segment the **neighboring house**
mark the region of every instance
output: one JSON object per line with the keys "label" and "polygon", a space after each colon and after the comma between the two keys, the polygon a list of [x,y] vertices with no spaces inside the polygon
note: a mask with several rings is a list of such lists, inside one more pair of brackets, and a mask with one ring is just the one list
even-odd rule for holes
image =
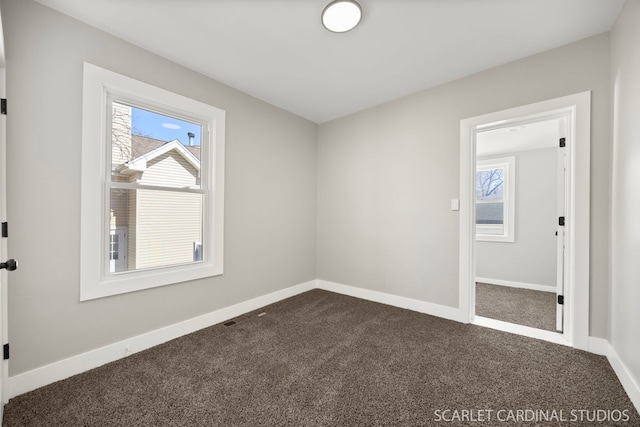
{"label": "neighboring house", "polygon": [[[143,185],[164,187],[164,189],[144,189],[138,190],[112,189],[110,213],[110,272],[118,272],[180,264],[201,260],[202,222],[202,194],[171,191],[165,188],[200,188],[200,146],[184,146],[179,140],[163,141],[143,136],[131,134],[130,108],[114,104],[114,115],[112,157],[112,180],[119,182],[136,182]],[[119,121],[114,120],[116,113],[122,114]]]}

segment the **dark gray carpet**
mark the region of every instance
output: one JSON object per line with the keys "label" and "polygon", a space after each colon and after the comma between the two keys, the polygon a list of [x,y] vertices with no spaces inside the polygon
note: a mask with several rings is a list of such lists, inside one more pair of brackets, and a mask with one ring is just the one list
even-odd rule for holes
{"label": "dark gray carpet", "polygon": [[[639,426],[640,419],[605,358],[551,343],[451,321],[315,289],[244,316],[231,326],[217,325],[12,399],[5,409],[4,426],[226,426],[289,425],[293,426],[446,425],[537,425],[533,423],[495,422],[465,422],[438,421],[446,410],[478,410],[506,411],[531,410],[569,418],[573,411],[624,411],[631,419],[618,425]],[[544,426],[571,425],[584,426],[590,423],[544,422]],[[599,426],[616,424],[595,422]]]}
{"label": "dark gray carpet", "polygon": [[538,291],[480,283],[476,283],[476,315],[545,330],[556,331],[556,293]]}

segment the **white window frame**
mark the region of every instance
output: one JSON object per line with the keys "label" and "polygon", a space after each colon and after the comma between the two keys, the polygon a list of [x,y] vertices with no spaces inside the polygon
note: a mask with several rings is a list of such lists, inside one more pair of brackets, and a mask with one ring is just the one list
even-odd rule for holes
{"label": "white window frame", "polygon": [[[80,301],[104,297],[223,274],[224,180],[225,111],[209,105],[136,80],[88,63],[84,63],[81,195],[81,246]],[[109,232],[109,197],[108,190],[111,178],[110,155],[110,120],[111,112],[108,108],[110,98],[131,102],[142,107],[147,106],[157,111],[178,117],[194,119],[203,124],[201,164],[201,187],[203,191],[203,240],[204,254],[202,261],[181,265],[116,273],[109,273],[107,246]]]}
{"label": "white window frame", "polygon": [[[503,234],[489,234],[481,232],[488,229],[492,226],[490,225],[475,225],[476,233],[476,241],[501,242],[515,242],[515,178],[516,174],[515,167],[515,156],[508,156],[510,157],[495,158],[476,161],[476,171],[495,169],[501,168],[504,170],[503,195],[503,204],[504,208],[503,217]],[[474,210],[474,225],[475,223],[475,208]]]}

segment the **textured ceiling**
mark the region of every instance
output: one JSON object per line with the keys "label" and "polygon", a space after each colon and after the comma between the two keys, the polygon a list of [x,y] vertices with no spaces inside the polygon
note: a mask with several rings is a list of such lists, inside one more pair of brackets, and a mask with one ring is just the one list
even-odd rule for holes
{"label": "textured ceiling", "polygon": [[341,34],[330,33],[321,26],[320,13],[330,0],[36,0],[39,2],[286,110],[320,123],[505,63],[607,31],[612,26],[625,0],[359,0],[363,10],[363,22],[354,30]]}

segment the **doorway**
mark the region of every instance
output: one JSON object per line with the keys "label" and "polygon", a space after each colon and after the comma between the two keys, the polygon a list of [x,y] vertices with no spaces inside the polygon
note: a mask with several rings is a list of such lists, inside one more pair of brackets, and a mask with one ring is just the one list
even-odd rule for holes
{"label": "doorway", "polygon": [[566,203],[565,155],[569,112],[554,114],[531,121],[525,117],[511,120],[494,128],[477,132],[475,139],[475,267],[476,271],[474,301],[476,318],[484,322],[499,321],[541,330],[562,333],[565,307],[564,299],[564,215]]}
{"label": "doorway", "polygon": [[[589,299],[589,177],[590,152],[590,91],[578,94],[461,120],[460,195],[460,261],[459,302],[463,321],[584,349],[588,349]],[[565,180],[555,179],[556,218],[551,225],[544,221],[552,235],[546,241],[546,249],[542,249],[552,268],[545,270],[545,279],[526,280],[540,283],[529,283],[513,275],[494,286],[515,285],[543,285],[554,301],[556,314],[554,321],[555,325],[547,330],[476,315],[476,278],[483,279],[477,273],[491,271],[483,265],[478,272],[478,260],[483,262],[482,247],[492,243],[502,251],[502,266],[507,262],[508,246],[520,241],[518,226],[517,204],[518,196],[515,183],[508,184],[517,175],[519,163],[527,163],[517,151],[488,154],[482,144],[483,138],[513,129],[522,129],[543,124],[556,129],[553,144],[564,144],[564,156],[558,154],[554,165],[545,167],[565,174]],[[499,169],[506,184],[499,195],[491,194],[477,204],[476,171],[495,172]],[[476,206],[485,205],[477,213]],[[477,232],[484,237],[478,241]]]}

